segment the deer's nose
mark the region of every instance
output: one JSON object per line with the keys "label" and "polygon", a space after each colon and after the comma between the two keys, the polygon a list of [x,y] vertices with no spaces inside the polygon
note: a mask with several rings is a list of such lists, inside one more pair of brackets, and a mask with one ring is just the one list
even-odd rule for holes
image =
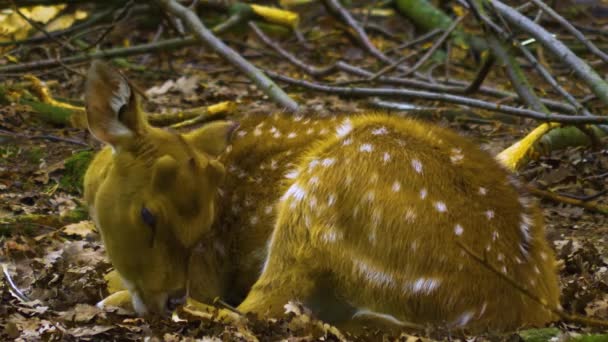
{"label": "deer's nose", "polygon": [[173,311],[186,302],[186,290],[184,289],[180,289],[176,291],[175,291],[169,295],[167,299],[166,308],[171,312]]}

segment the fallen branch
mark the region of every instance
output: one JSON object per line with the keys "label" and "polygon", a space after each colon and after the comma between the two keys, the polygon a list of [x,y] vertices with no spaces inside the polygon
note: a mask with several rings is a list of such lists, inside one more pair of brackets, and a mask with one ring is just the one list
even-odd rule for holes
{"label": "fallen branch", "polygon": [[[381,76],[375,81],[387,84],[391,84],[438,92],[464,95],[469,94],[472,90],[479,91],[481,94],[496,97],[504,98],[517,97],[514,93],[481,86],[482,78],[477,80],[478,84],[469,84],[464,81],[450,81],[453,85],[449,85],[434,83],[408,78]],[[373,77],[374,73],[353,65],[340,61],[334,63],[323,67],[316,67],[307,64],[286,50],[279,44],[272,40],[257,27],[254,23],[249,23],[252,30],[262,42],[271,48],[288,61],[308,74],[315,77],[323,77],[329,75],[338,71],[342,71],[356,76],[368,78]],[[554,110],[567,113],[576,113],[575,109],[567,104],[549,99],[541,99],[542,103]],[[489,70],[490,65],[485,65],[489,68],[485,72],[486,74]]]}
{"label": "fallen branch", "polygon": [[407,89],[381,88],[373,88],[339,87],[302,80],[296,79],[267,70],[266,73],[273,78],[293,85],[300,86],[313,90],[347,96],[386,96],[402,98],[412,98],[451,103],[490,111],[499,112],[515,116],[529,118],[544,122],[555,122],[572,124],[595,123],[608,123],[608,117],[599,116],[587,117],[572,116],[560,114],[547,114],[527,109],[491,103],[486,101],[458,96],[449,94]]}
{"label": "fallen branch", "polygon": [[63,65],[83,63],[98,58],[108,58],[122,57],[143,54],[156,51],[174,49],[197,44],[197,40],[192,37],[186,37],[184,38],[177,38],[171,39],[129,47],[95,51],[95,52],[79,54],[74,56],[66,57],[58,59],[50,59],[42,60],[26,63],[8,65],[0,67],[0,73],[15,73],[46,69]]}
{"label": "fallen branch", "polygon": [[590,66],[583,60],[578,57],[565,45],[542,27],[512,8],[497,0],[488,0],[501,16],[511,23],[532,36],[562,61],[562,62],[571,67],[575,74],[588,85],[593,92],[603,103],[608,104],[608,83]]}
{"label": "fallen branch", "polygon": [[578,206],[590,211],[608,215],[608,206],[602,204],[595,201],[587,201],[579,199],[569,197],[565,196],[549,191],[542,190],[536,187],[528,186],[527,188],[529,192],[535,195],[555,202],[569,204],[569,205]]}
{"label": "fallen branch", "polygon": [[364,29],[363,29],[346,9],[342,6],[338,0],[323,0],[323,4],[325,5],[329,12],[335,15],[351,29],[348,31],[351,35],[369,54],[386,63],[391,64],[395,62],[379,50],[372,44]]}
{"label": "fallen branch", "polygon": [[198,40],[212,49],[219,55],[237,68],[246,75],[265,93],[276,102],[284,107],[288,110],[294,112],[298,110],[298,104],[292,99],[287,94],[262,72],[225,44],[206,28],[195,13],[191,10],[181,5],[174,0],[159,0],[159,3],[169,12],[180,18],[194,34]]}
{"label": "fallen branch", "polygon": [[590,41],[586,38],[584,34],[578,30],[563,17],[550,7],[540,0],[531,0],[534,4],[540,8],[543,12],[547,14],[561,25],[577,39],[591,52],[600,58],[604,63],[608,63],[608,55],[602,51]]}

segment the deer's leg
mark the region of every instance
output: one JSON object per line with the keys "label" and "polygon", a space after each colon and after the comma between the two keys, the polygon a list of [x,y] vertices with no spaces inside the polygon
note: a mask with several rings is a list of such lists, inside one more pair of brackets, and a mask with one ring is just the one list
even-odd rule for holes
{"label": "deer's leg", "polygon": [[276,317],[283,315],[285,311],[284,306],[290,301],[298,301],[306,303],[313,293],[316,286],[316,271],[310,267],[316,263],[310,262],[310,257],[314,253],[311,248],[302,248],[307,245],[305,236],[300,234],[306,229],[286,220],[282,223],[279,218],[269,246],[267,258],[262,273],[243,302],[239,305],[238,310],[242,312],[253,312],[263,316]]}

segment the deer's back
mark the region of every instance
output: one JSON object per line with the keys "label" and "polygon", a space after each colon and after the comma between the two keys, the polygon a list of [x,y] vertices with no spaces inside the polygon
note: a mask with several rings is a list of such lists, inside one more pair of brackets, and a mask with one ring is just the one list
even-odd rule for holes
{"label": "deer's back", "polygon": [[[355,310],[376,312],[390,315],[399,321],[445,323],[451,326],[500,321],[507,327],[516,327],[522,322],[543,324],[551,315],[514,287],[510,280],[552,305],[557,305],[558,294],[553,255],[545,240],[541,216],[526,195],[519,189],[514,178],[489,155],[467,140],[448,130],[414,121],[378,114],[314,122],[280,117],[247,127],[238,135],[226,162],[230,175],[225,196],[227,222],[240,229],[240,266],[245,272],[244,284],[254,281],[265,258],[267,241],[273,229],[282,229],[283,247],[295,252],[296,266],[291,262],[286,267],[309,267],[312,274],[329,274],[329,285]],[[469,255],[467,249],[486,260],[482,263]]]}

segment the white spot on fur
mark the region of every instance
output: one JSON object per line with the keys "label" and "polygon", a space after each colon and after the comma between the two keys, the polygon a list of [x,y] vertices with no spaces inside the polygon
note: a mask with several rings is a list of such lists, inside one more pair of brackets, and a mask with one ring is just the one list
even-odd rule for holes
{"label": "white spot on fur", "polygon": [[295,183],[290,186],[290,187],[285,193],[282,197],[282,200],[285,200],[291,197],[293,197],[296,201],[300,201],[305,197],[306,193],[306,191],[296,183]]}
{"label": "white spot on fur", "polygon": [[372,135],[384,135],[388,133],[388,131],[386,127],[379,127],[381,128],[377,128],[373,130],[372,131]]}
{"label": "white spot on fur", "polygon": [[483,196],[485,196],[487,193],[487,189],[483,187],[480,187],[478,191],[479,194]]}
{"label": "white spot on fur", "polygon": [[315,159],[314,159],[309,162],[308,167],[309,171],[310,171],[320,164],[319,160]]}
{"label": "white spot on fur", "polygon": [[447,212],[447,207],[445,203],[440,201],[439,202],[435,202],[435,207],[438,212]]}
{"label": "white spot on fur", "polygon": [[423,166],[421,162],[417,159],[413,159],[411,162],[411,165],[416,172],[420,174],[422,174],[423,170]]}
{"label": "white spot on fur", "polygon": [[391,188],[393,192],[399,192],[401,188],[401,185],[399,181],[395,181],[392,185],[392,187]]}
{"label": "white spot on fur", "polygon": [[336,135],[339,137],[343,137],[349,134],[353,128],[352,122],[348,119],[347,119],[342,122],[342,124],[337,128],[336,133]]}
{"label": "white spot on fur", "polygon": [[460,148],[452,148],[451,151],[450,159],[453,164],[458,164],[462,162],[464,157]]}
{"label": "white spot on fur", "polygon": [[314,133],[314,129],[313,128],[309,128],[306,130],[306,134],[309,135],[313,134]]}
{"label": "white spot on fur", "polygon": [[490,220],[494,218],[495,214],[493,210],[487,210],[485,213],[486,216],[488,220]]}
{"label": "white spot on fur", "polygon": [[310,208],[312,209],[316,208],[317,203],[317,199],[316,196],[312,195],[314,196],[310,196],[309,203]]}
{"label": "white spot on fur", "polygon": [[536,274],[540,274],[541,273],[539,268],[537,268],[539,267],[535,265],[534,267],[534,271]]}
{"label": "white spot on fur", "polygon": [[331,166],[335,163],[335,159],[333,158],[326,158],[322,160],[321,165],[325,167],[327,167]]}
{"label": "white spot on fur", "polygon": [[369,202],[372,202],[375,198],[375,194],[373,190],[371,190],[367,192],[365,196],[365,200]]}
{"label": "white spot on fur", "polygon": [[334,202],[335,204],[336,198],[334,194],[330,194],[329,196],[328,194],[327,205],[329,206],[333,206]]}
{"label": "white spot on fur", "polygon": [[298,177],[299,173],[299,171],[297,170],[292,170],[285,174],[285,178],[290,179],[294,179]]}
{"label": "white spot on fur", "polygon": [[252,216],[250,219],[250,223],[251,225],[255,225],[259,222],[259,218],[256,216]]}
{"label": "white spot on fur", "polygon": [[337,231],[333,229],[329,229],[329,230],[323,233],[322,238],[324,242],[329,243],[333,243],[337,241],[338,240],[343,238],[343,233]]}
{"label": "white spot on fur", "polygon": [[546,253],[544,252],[540,252],[540,254],[539,254],[542,260],[546,261],[548,257]]}
{"label": "white spot on fur", "polygon": [[417,216],[415,212],[412,208],[408,208],[406,211],[404,219],[408,222],[411,223],[415,220]]}
{"label": "white spot on fur", "polygon": [[237,132],[237,136],[240,137],[245,137],[243,136],[247,135],[248,132],[243,130],[241,130]]}
{"label": "white spot on fur", "polygon": [[309,185],[313,186],[317,186],[319,183],[319,177],[315,176],[314,176],[310,178],[308,184],[309,182]]}
{"label": "white spot on fur", "polygon": [[493,230],[492,237],[492,241],[496,241],[499,237],[499,232],[495,230],[494,232]]}
{"label": "white spot on fur", "polygon": [[497,257],[497,260],[501,262],[504,260],[504,254],[500,253],[499,253]]}
{"label": "white spot on fur", "polygon": [[383,161],[385,164],[391,160],[391,156],[388,152],[384,152],[383,155]]}
{"label": "white spot on fur", "polygon": [[463,313],[450,325],[457,327],[463,327],[467,325],[474,315],[475,314],[471,311],[467,311]]}
{"label": "white spot on fur", "polygon": [[505,266],[504,265],[501,269],[501,271],[503,274],[507,274],[507,267]]}
{"label": "white spot on fur", "polygon": [[459,224],[456,224],[454,229],[454,233],[458,236],[462,235],[464,231],[463,227]]}
{"label": "white spot on fur", "polygon": [[373,146],[370,144],[365,143],[367,144],[362,144],[359,149],[362,152],[372,152],[373,150]]}
{"label": "white spot on fur", "polygon": [[351,145],[353,141],[351,138],[347,138],[349,139],[345,139],[342,144],[342,145],[347,146],[347,145]]}
{"label": "white spot on fur", "polygon": [[426,198],[428,194],[427,190],[428,189],[424,188],[420,190],[420,197],[422,200],[426,199]]}
{"label": "white spot on fur", "polygon": [[292,139],[296,137],[298,135],[294,132],[290,132],[287,137],[287,138]]}
{"label": "white spot on fur", "polygon": [[265,214],[269,215],[271,214],[273,210],[273,206],[271,205],[267,206],[266,206],[264,211],[265,213]]}
{"label": "white spot on fur", "polygon": [[430,294],[431,293],[438,288],[440,284],[440,280],[432,278],[420,278],[412,283],[407,285],[407,288],[416,293]]}
{"label": "white spot on fur", "polygon": [[368,281],[378,286],[392,286],[395,281],[391,275],[381,271],[370,265],[360,260],[355,260],[355,265],[358,273],[365,277]]}

